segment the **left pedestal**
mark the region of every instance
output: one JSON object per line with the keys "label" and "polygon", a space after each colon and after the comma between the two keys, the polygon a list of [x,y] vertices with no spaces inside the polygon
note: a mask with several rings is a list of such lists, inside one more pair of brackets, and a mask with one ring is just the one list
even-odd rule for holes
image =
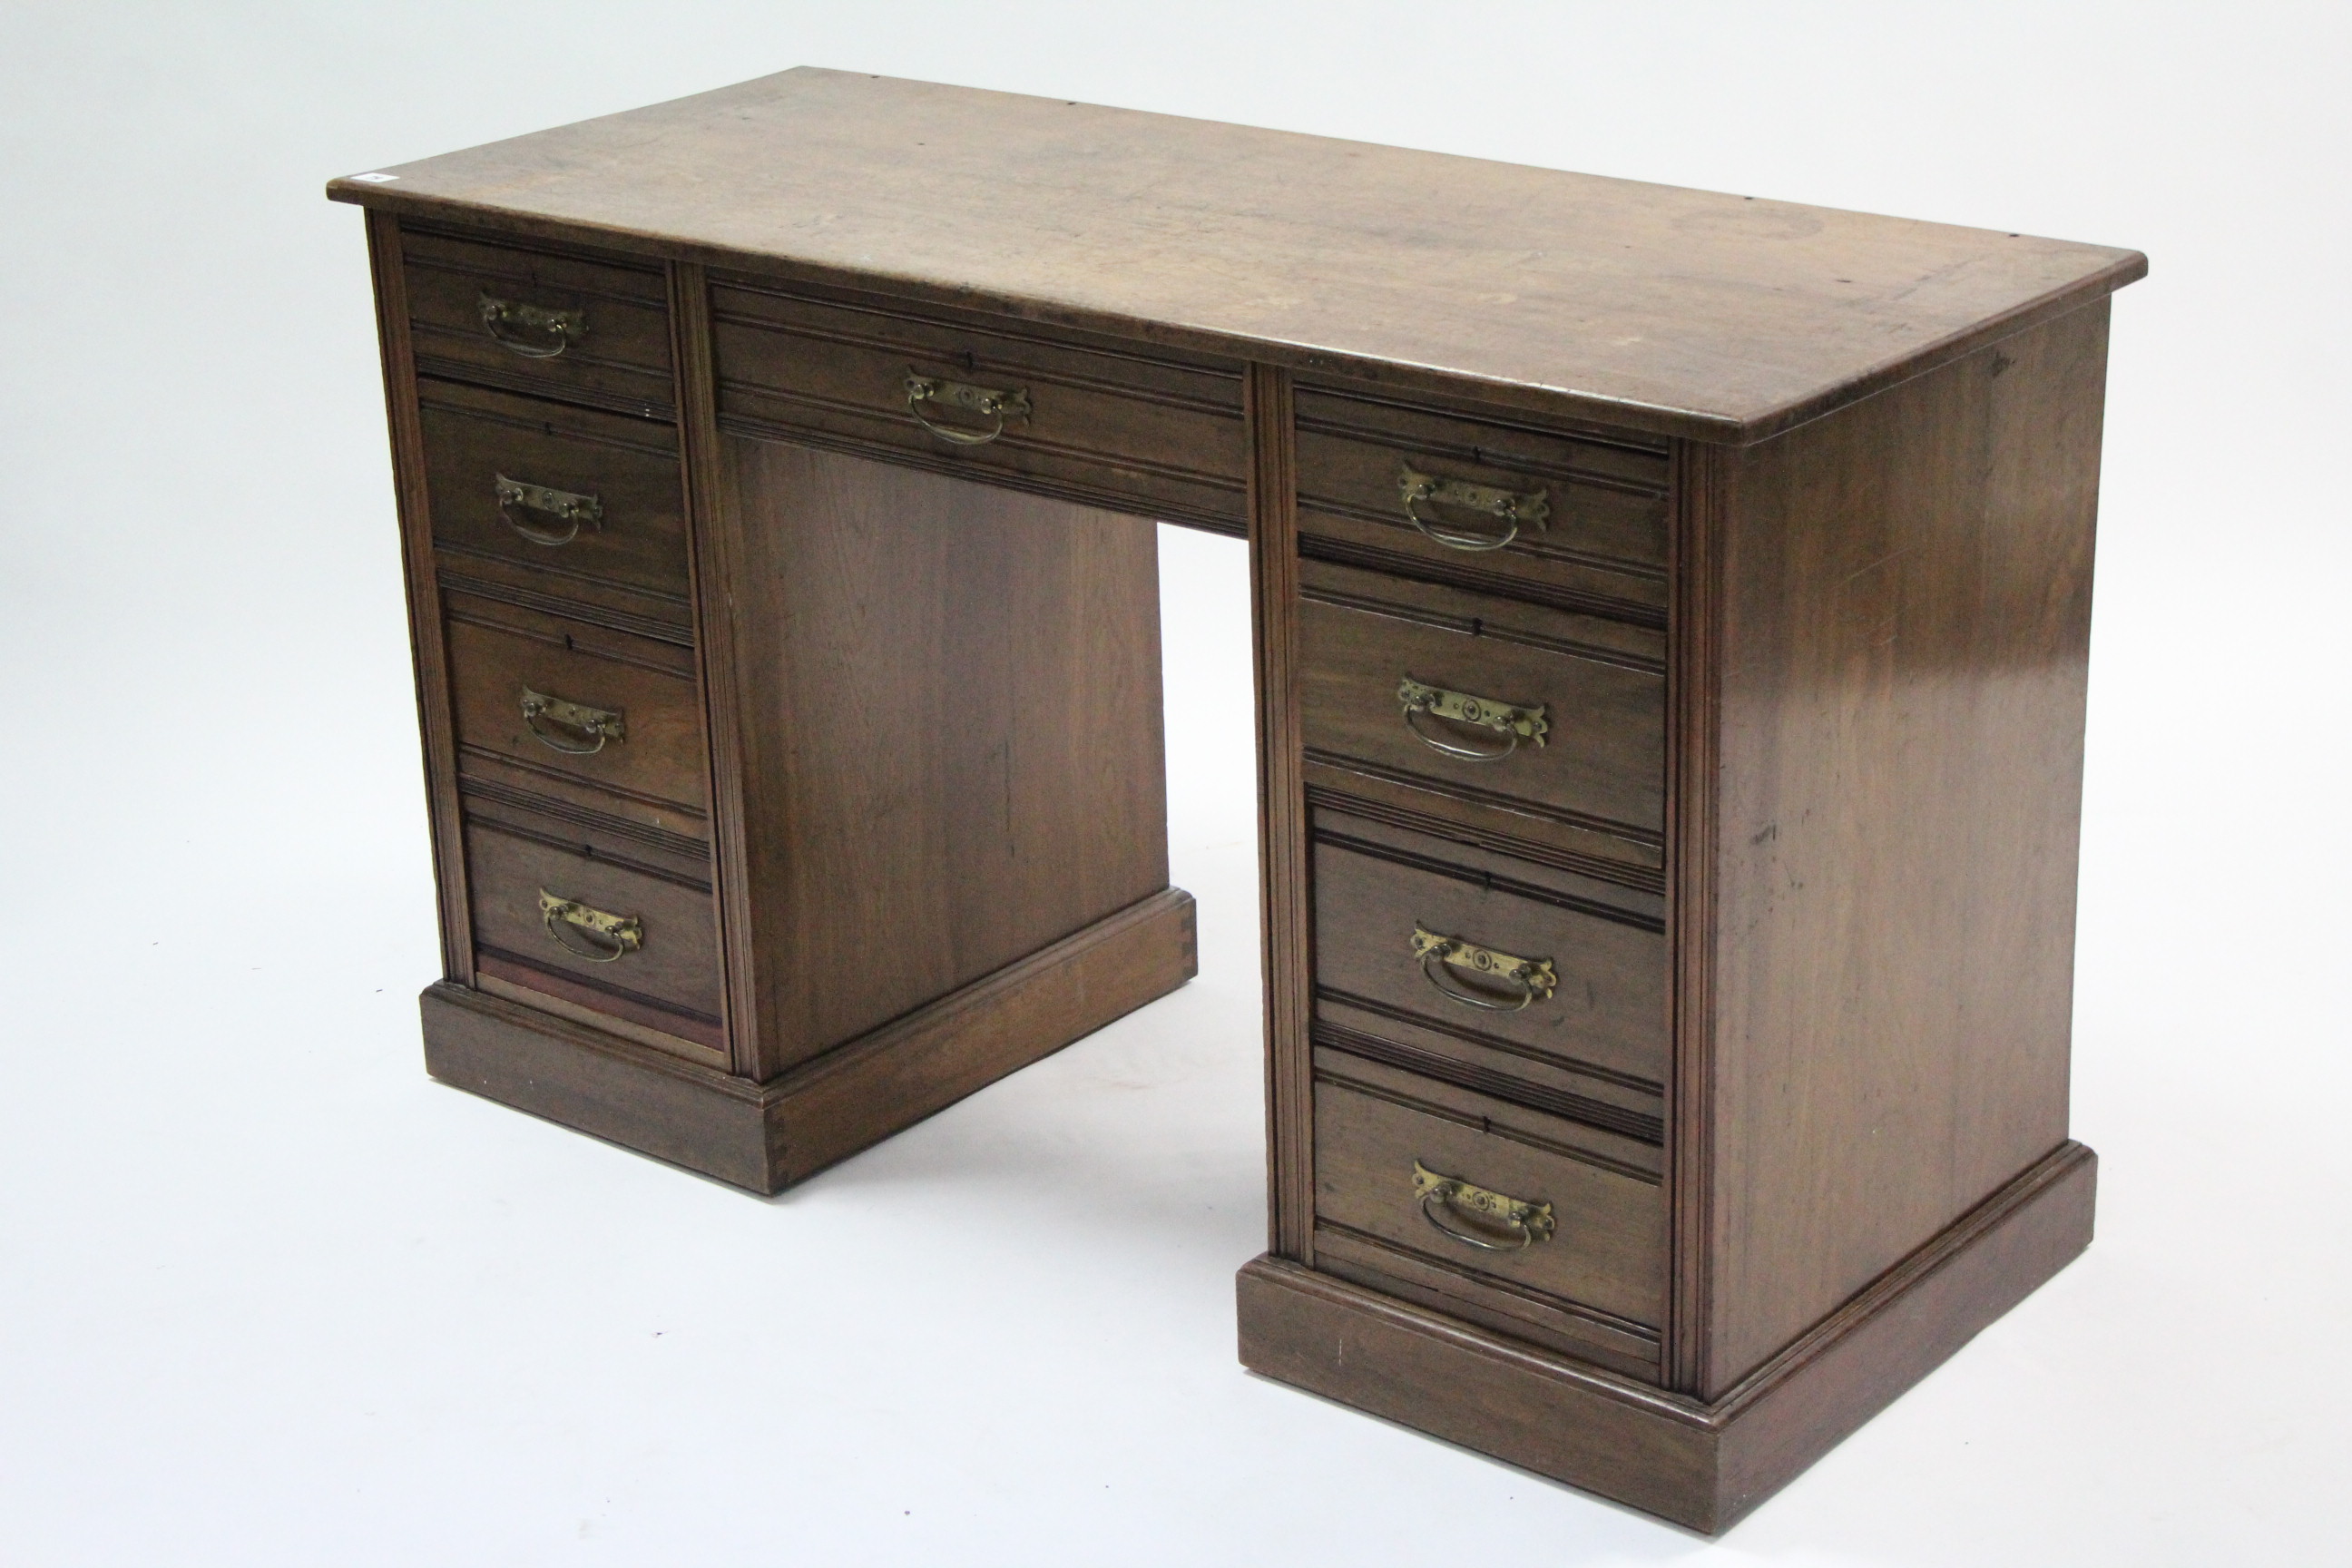
{"label": "left pedestal", "polygon": [[[1167,884],[1155,526],[1146,520],[965,479],[950,442],[925,472],[718,425],[719,344],[704,274],[692,265],[373,211],[370,219],[447,976],[423,996],[428,1070],[444,1081],[759,1193],[776,1192],[1182,984],[1194,971],[1192,898]],[[770,374],[797,374],[791,346],[763,349]]]}

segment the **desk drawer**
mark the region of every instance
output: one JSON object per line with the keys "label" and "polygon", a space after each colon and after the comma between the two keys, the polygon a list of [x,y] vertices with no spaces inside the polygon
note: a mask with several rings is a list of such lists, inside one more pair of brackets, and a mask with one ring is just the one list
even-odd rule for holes
{"label": "desk drawer", "polygon": [[798,440],[982,478],[1150,518],[1178,518],[1244,531],[1244,444],[1239,370],[1190,363],[1087,339],[1081,343],[950,321],[874,299],[854,303],[754,286],[712,286],[721,426],[743,434]]}
{"label": "desk drawer", "polygon": [[1589,1146],[1580,1130],[1499,1100],[1377,1073],[1359,1077],[1346,1058],[1318,1054],[1314,1138],[1318,1264],[1338,1272],[1395,1279],[1409,1295],[1454,1297],[1536,1331],[1527,1337],[1594,1342],[1625,1362],[1654,1361],[1665,1288],[1665,1213],[1657,1177]]}
{"label": "desk drawer", "polygon": [[[1493,1042],[1506,1052],[1559,1064],[1581,1077],[1596,1076],[1656,1092],[1665,1075],[1666,962],[1662,899],[1323,809],[1312,818],[1316,973],[1318,1015],[1332,1005],[1419,1022],[1440,1034]],[[1528,978],[1513,976],[1521,962],[1528,966]]]}
{"label": "desk drawer", "polygon": [[1669,461],[1662,449],[1646,449],[1303,385],[1297,392],[1299,526],[1305,550],[1367,566],[1402,570],[1409,563],[1464,585],[1514,584],[1570,605],[1664,623]]}
{"label": "desk drawer", "polygon": [[716,915],[705,863],[700,877],[689,876],[677,858],[615,835],[600,834],[500,802],[484,810],[469,800],[465,840],[478,968],[499,980],[713,1048],[722,1045]]}
{"label": "desk drawer", "polygon": [[402,243],[415,353],[420,373],[562,397],[645,418],[670,419],[674,405],[666,276],[659,270],[499,242],[403,227]]}
{"label": "desk drawer", "polygon": [[690,623],[688,547],[676,428],[446,382],[425,381],[418,389],[434,538],[443,549],[495,559],[545,575],[552,584],[573,579],[618,584],[654,600],[647,612],[684,625]]}
{"label": "desk drawer", "polygon": [[1630,842],[1654,843],[1664,829],[1664,650],[1662,632],[1310,561],[1301,563],[1305,745],[1321,759],[1410,775],[1429,784],[1601,833],[1622,827]]}
{"label": "desk drawer", "polygon": [[707,837],[708,813],[702,721],[691,650],[460,593],[445,595],[455,724],[463,772],[490,762],[498,776],[519,773],[591,788],[590,795],[560,790],[576,801],[600,801],[611,813],[672,832]]}

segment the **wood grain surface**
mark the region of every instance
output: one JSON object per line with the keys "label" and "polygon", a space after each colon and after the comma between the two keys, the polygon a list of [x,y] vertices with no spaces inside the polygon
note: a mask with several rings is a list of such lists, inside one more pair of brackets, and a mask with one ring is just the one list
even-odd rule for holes
{"label": "wood grain surface", "polygon": [[722,436],[726,516],[734,527],[732,594],[750,900],[770,1070],[819,1054],[1167,887],[1155,530],[1150,522],[980,484],[795,446]]}
{"label": "wood grain surface", "polygon": [[1714,924],[1712,1308],[1706,1391],[1718,1391],[2065,1138],[2085,673],[2107,313],[2101,303],[1737,457],[1720,545],[1722,656]]}
{"label": "wood grain surface", "polygon": [[1454,384],[1657,431],[1739,442],[1762,437],[2135,279],[2147,265],[2136,252],[1025,97],[804,68],[691,97],[387,169],[389,183],[333,182],[331,197],[753,270],[840,282],[1399,384]]}

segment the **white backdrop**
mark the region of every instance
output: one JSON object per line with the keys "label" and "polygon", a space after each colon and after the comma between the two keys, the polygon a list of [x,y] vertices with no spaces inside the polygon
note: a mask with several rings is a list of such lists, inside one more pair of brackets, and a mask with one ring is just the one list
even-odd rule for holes
{"label": "white backdrop", "polygon": [[[0,1563],[10,1564],[1155,1564],[2336,1563],[2347,1373],[2345,727],[2347,65],[2352,13],[2339,5],[1459,4],[789,4],[15,5],[0,9]],[[420,1069],[414,994],[434,973],[429,884],[381,401],[358,216],[320,198],[323,179],[810,63],[985,86],[2145,248],[2154,275],[2117,299],[2094,666],[2077,1012],[2076,1131],[2104,1155],[2094,1250],[1718,1545],[1242,1373],[1233,1357],[1231,1274],[1263,1245],[1245,605],[1239,545],[1164,533],[1175,875],[1202,899],[1202,975],[1183,992],[777,1201],[761,1202],[429,1083]]]}

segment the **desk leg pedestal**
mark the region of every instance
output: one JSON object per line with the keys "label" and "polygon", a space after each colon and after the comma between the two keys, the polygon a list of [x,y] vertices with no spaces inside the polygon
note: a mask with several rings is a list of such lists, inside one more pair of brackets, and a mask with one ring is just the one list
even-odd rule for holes
{"label": "desk leg pedestal", "polygon": [[2091,1240],[2096,1157],[2071,1141],[2045,1157],[1710,1405],[1498,1337],[1279,1258],[1264,1256],[1244,1268],[1239,1279],[1240,1357],[1249,1369],[1710,1534],[1728,1528],[2071,1261]]}
{"label": "desk leg pedestal", "polygon": [[1172,887],[764,1084],[735,1077],[550,1014],[446,982],[421,995],[427,1071],[442,1081],[760,1194],[772,1194],[884,1139],[1180,986],[1196,973],[1193,900]]}

